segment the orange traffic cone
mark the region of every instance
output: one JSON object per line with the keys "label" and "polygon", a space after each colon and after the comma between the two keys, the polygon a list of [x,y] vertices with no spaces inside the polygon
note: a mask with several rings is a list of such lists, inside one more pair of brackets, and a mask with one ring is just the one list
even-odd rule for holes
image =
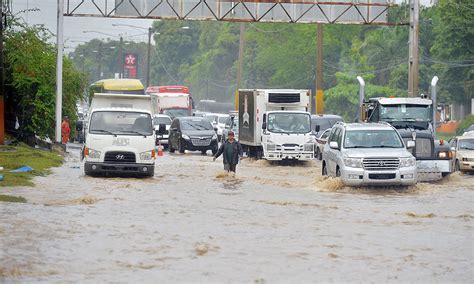
{"label": "orange traffic cone", "polygon": [[163,147],[160,143],[158,146],[158,156],[163,156]]}

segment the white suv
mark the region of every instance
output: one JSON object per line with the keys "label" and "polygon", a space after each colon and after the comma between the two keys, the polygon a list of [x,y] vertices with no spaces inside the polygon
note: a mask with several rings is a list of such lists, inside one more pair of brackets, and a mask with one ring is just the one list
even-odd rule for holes
{"label": "white suv", "polygon": [[332,128],[327,142],[324,147],[323,153],[322,174],[327,175],[340,177],[345,185],[355,186],[362,185],[412,185],[416,183],[417,179],[417,170],[416,161],[413,156],[407,149],[415,146],[413,141],[408,141],[406,147],[399,133],[391,126],[384,123],[352,123],[350,124],[338,123]]}

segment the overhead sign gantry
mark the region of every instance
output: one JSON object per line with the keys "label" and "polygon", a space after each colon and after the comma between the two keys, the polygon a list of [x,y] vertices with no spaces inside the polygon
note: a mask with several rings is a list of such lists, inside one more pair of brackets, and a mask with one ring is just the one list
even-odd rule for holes
{"label": "overhead sign gantry", "polygon": [[314,0],[240,0],[236,1],[226,0],[88,0],[65,0],[66,4],[64,16],[73,16],[119,17],[128,18],[157,19],[192,20],[208,20],[238,22],[276,22],[299,23],[380,24],[389,24],[387,13],[388,9],[395,5],[393,0],[326,0],[322,1]]}

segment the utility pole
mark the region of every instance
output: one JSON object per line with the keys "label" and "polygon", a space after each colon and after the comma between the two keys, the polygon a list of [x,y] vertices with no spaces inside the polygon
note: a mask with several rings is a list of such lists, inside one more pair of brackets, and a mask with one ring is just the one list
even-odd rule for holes
{"label": "utility pole", "polygon": [[57,0],[57,51],[56,74],[56,113],[55,118],[56,120],[55,139],[57,143],[61,143],[61,132],[62,110],[62,80],[63,58],[63,18],[64,0]]}
{"label": "utility pole", "polygon": [[98,58],[99,56],[98,61],[98,75],[100,81],[102,79],[101,70],[101,63],[102,59],[101,61],[102,55],[102,41],[99,43]]}
{"label": "utility pole", "polygon": [[315,113],[322,114],[324,110],[323,105],[323,24],[317,23],[317,51],[316,74],[316,87],[315,104],[316,106]]}
{"label": "utility pole", "polygon": [[242,69],[243,59],[244,44],[245,44],[244,40],[246,39],[244,38],[245,32],[245,28],[244,23],[241,23],[240,26],[239,50],[238,59],[237,82],[236,85],[235,103],[235,107],[237,111],[239,108],[239,90],[241,86],[242,74],[243,70]]}
{"label": "utility pole", "polygon": [[408,97],[416,97],[418,93],[418,85],[419,77],[418,79],[419,72],[418,68],[419,34],[419,0],[410,0],[410,17],[409,40],[409,67],[408,78]]}
{"label": "utility pole", "polygon": [[5,94],[4,83],[4,75],[3,52],[3,39],[4,21],[3,0],[0,0],[0,145],[4,145],[5,133],[5,123],[4,98]]}
{"label": "utility pole", "polygon": [[119,78],[123,78],[123,46],[123,38],[124,37],[120,36],[119,57],[119,65],[118,63],[119,69]]}
{"label": "utility pole", "polygon": [[151,45],[151,39],[153,31],[151,27],[149,27],[148,30],[148,38],[147,55],[147,61],[146,78],[146,87],[149,87],[150,79],[150,63],[151,59],[150,55]]}

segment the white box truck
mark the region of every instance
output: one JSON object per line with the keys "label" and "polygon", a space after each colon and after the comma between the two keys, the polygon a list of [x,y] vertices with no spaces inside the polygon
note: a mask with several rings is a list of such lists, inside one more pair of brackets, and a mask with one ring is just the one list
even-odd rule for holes
{"label": "white box truck", "polygon": [[145,176],[153,176],[156,155],[155,148],[155,134],[152,125],[151,96],[147,95],[114,94],[106,93],[95,93],[92,98],[86,135],[86,140],[82,154],[84,161],[84,170],[86,175],[111,174],[125,174]]}
{"label": "white box truck", "polygon": [[239,90],[239,140],[249,157],[262,158],[269,160],[283,160],[287,159],[310,160],[314,158],[315,140],[311,133],[310,99],[311,95],[310,90],[276,89],[256,89],[252,90]]}

